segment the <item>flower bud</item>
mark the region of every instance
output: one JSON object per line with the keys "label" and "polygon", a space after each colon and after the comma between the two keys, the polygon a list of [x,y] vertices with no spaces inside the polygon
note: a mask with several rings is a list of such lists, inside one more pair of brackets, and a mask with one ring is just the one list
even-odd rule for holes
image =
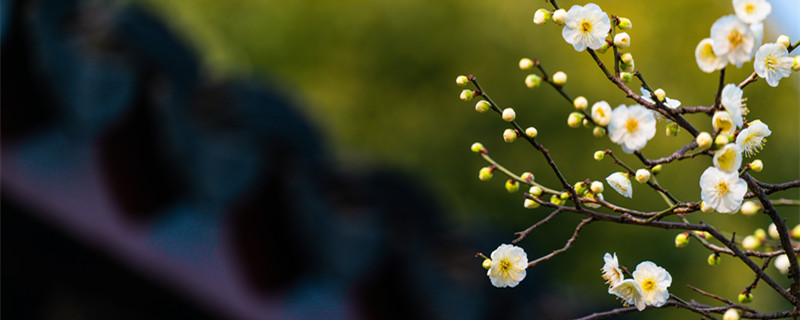
{"label": "flower bud", "polygon": [[713,236],[709,233],[704,231],[693,231],[694,234],[705,239],[709,239]]}
{"label": "flower bud", "polygon": [[630,45],[630,36],[625,32],[621,32],[623,33],[616,34],[614,38],[614,45],[620,48],[628,48]]}
{"label": "flower bud", "polygon": [[771,239],[779,239],[780,237],[780,235],[777,229],[777,226],[773,223],[771,223],[768,227],[768,233]]}
{"label": "flower bud", "polygon": [[555,11],[554,12],[552,16],[552,20],[556,23],[560,25],[564,25],[565,24],[566,14],[567,13],[565,9],[559,9]]}
{"label": "flower bud", "polygon": [[654,91],[654,95],[656,96],[659,101],[664,101],[666,95],[664,90],[660,88],[659,88]]}
{"label": "flower bud", "polygon": [[627,30],[632,28],[632,24],[630,20],[627,18],[622,17],[618,17],[618,27],[623,30]]}
{"label": "flower bud", "polygon": [[702,132],[696,137],[696,141],[699,147],[702,148],[706,149],[710,147],[712,143],[712,139],[711,135],[707,132]]}
{"label": "flower bud", "polygon": [[606,134],[606,129],[602,127],[595,127],[593,130],[593,135],[597,138],[601,138],[605,136]]}
{"label": "flower bud", "polygon": [[511,122],[515,120],[516,115],[514,109],[510,108],[507,108],[503,110],[502,115],[502,119],[507,122]]}
{"label": "flower bud", "polygon": [[763,169],[763,163],[760,159],[756,159],[749,164],[751,169],[756,172],[761,172]]}
{"label": "flower bud", "polygon": [[791,44],[791,42],[790,38],[786,35],[783,35],[783,34],[778,37],[776,42],[788,48]]}
{"label": "flower bud", "polygon": [[651,173],[656,174],[660,173],[663,167],[661,164],[658,164],[650,169]]}
{"label": "flower bud", "polygon": [[523,206],[528,209],[532,209],[536,208],[540,206],[540,204],[533,200],[529,199],[525,198],[527,199],[524,199]]}
{"label": "flower bud", "polygon": [[573,187],[578,195],[583,195],[587,190],[586,184],[585,183],[581,181],[582,182],[576,182],[573,186]]}
{"label": "flower bud", "polygon": [[[784,275],[788,274],[788,273],[791,263],[787,254],[784,254],[777,256],[774,261],[774,265],[777,270]],[[792,254],[792,257],[796,259],[794,254]]]}
{"label": "flower bud", "polygon": [[562,86],[567,82],[567,74],[562,71],[558,71],[553,75],[552,80],[552,82],[557,85]]}
{"label": "flower bud", "polygon": [[476,142],[471,145],[471,151],[477,153],[482,153],[486,151],[484,147],[481,143],[477,142]]}
{"label": "flower bud", "polygon": [[678,248],[682,248],[687,246],[689,242],[689,234],[687,233],[679,233],[675,238],[675,246]]}
{"label": "flower bud", "polygon": [[529,172],[525,172],[520,175],[521,179],[525,181],[529,181],[529,182],[534,180],[534,178],[535,178],[533,174]]}
{"label": "flower bud", "polygon": [[644,183],[648,182],[651,176],[651,172],[645,169],[638,169],[636,172],[635,177],[636,181],[640,183]]}
{"label": "flower bud", "polygon": [[633,57],[631,53],[625,53],[621,55],[621,62],[624,63],[629,64],[633,62]]}
{"label": "flower bud", "polygon": [[482,181],[486,181],[490,180],[493,176],[493,169],[489,167],[484,167],[480,169],[479,174],[479,179]]}
{"label": "flower bud", "polygon": [[535,138],[538,134],[538,130],[536,128],[532,127],[528,127],[525,132],[527,136],[531,138]]}
{"label": "flower bud", "polygon": [[462,91],[460,95],[460,99],[463,101],[468,101],[472,99],[474,95],[474,93],[472,90],[468,90],[466,89]]}
{"label": "flower bud", "polygon": [[794,61],[793,63],[792,70],[796,71],[800,70],[800,55],[794,57]]}
{"label": "flower bud", "polygon": [[721,259],[721,257],[717,254],[714,253],[709,255],[707,261],[710,266],[715,266],[719,264]]}
{"label": "flower bud", "polygon": [[707,204],[706,202],[702,201],[700,205],[700,208],[702,212],[706,213],[710,213],[714,211],[713,207]]}
{"label": "flower bud", "polygon": [[475,110],[479,113],[483,113],[487,111],[491,108],[491,104],[486,100],[481,100],[477,102],[475,106]]}
{"label": "flower bud", "polygon": [[761,243],[760,242],[756,237],[752,235],[747,235],[742,241],[742,247],[745,249],[750,250],[754,250],[760,247]]}
{"label": "flower bud", "polygon": [[792,238],[796,239],[800,239],[800,224],[798,224],[791,230],[790,235]]}
{"label": "flower bud", "polygon": [[727,309],[723,316],[723,320],[740,320],[740,314],[738,309],[732,308],[728,308],[730,309]]}
{"label": "flower bud", "polygon": [[504,141],[508,143],[511,143],[515,141],[517,137],[517,133],[512,129],[505,129],[503,136]]}
{"label": "flower bud", "polygon": [[626,84],[631,82],[634,76],[633,73],[627,72],[621,72],[620,75],[620,79]]}
{"label": "flower bud", "polygon": [[485,259],[482,264],[482,267],[487,270],[491,268],[492,261],[489,259]]}
{"label": "flower bud", "polygon": [[544,24],[545,22],[551,18],[552,14],[553,13],[549,11],[544,9],[538,9],[535,13],[533,18],[533,22],[538,25]]}
{"label": "flower bud", "polygon": [[632,61],[629,63],[622,63],[620,64],[621,68],[622,71],[632,73],[635,71],[635,63],[636,62]]}
{"label": "flower bud", "polygon": [[585,118],[584,114],[577,112],[572,112],[568,117],[567,125],[572,128],[577,128],[581,126],[581,121]]}
{"label": "flower bud", "polygon": [[755,214],[759,209],[759,207],[755,202],[751,201],[745,201],[742,205],[740,209],[741,213],[748,216]]}
{"label": "flower bud", "polygon": [[559,205],[563,204],[564,200],[560,199],[558,196],[554,195],[552,195],[550,199],[550,201],[552,204]]}
{"label": "flower bud", "polygon": [[667,124],[666,129],[666,135],[669,136],[677,136],[680,130],[680,128],[678,124],[674,122],[671,122]]}
{"label": "flower bud", "polygon": [[749,292],[743,292],[739,294],[738,299],[739,303],[745,304],[747,303],[751,303],[753,299],[753,295]]}
{"label": "flower bud", "polygon": [[717,148],[720,148],[730,142],[730,138],[727,135],[721,134],[715,138],[714,143]]}
{"label": "flower bud", "polygon": [[529,190],[529,192],[528,193],[535,197],[539,197],[542,193],[543,192],[541,188],[537,186],[532,186]]}
{"label": "flower bud", "polygon": [[767,240],[767,235],[766,231],[762,228],[757,228],[759,229],[754,230],[754,234],[753,234],[756,239],[763,243],[764,242]]}
{"label": "flower bud", "polygon": [[605,152],[600,150],[598,150],[593,154],[593,158],[598,161],[601,161],[604,157]]}
{"label": "flower bud", "polygon": [[565,192],[562,192],[559,196],[561,200],[564,200],[569,199],[570,196],[569,193]]}
{"label": "flower bud", "polygon": [[519,189],[519,184],[516,180],[510,179],[508,179],[505,184],[505,187],[508,192],[511,193],[517,192]]}
{"label": "flower bud", "polygon": [[528,88],[532,89],[536,88],[540,85],[541,81],[541,77],[537,75],[534,74],[530,74],[526,76],[525,80],[525,84]]}
{"label": "flower bud", "polygon": [[573,104],[576,110],[580,111],[585,110],[588,106],[588,100],[583,96],[578,96],[578,97],[574,99]]}
{"label": "flower bud", "polygon": [[598,194],[603,192],[604,190],[604,186],[602,182],[598,181],[593,181],[590,186],[590,189],[593,193]]}
{"label": "flower bud", "polygon": [[610,47],[609,43],[608,42],[604,42],[602,46],[598,49],[596,51],[602,54],[604,54]]}
{"label": "flower bud", "polygon": [[534,64],[532,60],[528,58],[522,58],[519,62],[519,68],[522,70],[527,70],[533,67]]}
{"label": "flower bud", "polygon": [[462,87],[468,84],[469,82],[469,78],[463,75],[459,75],[456,79],[456,81],[457,85]]}

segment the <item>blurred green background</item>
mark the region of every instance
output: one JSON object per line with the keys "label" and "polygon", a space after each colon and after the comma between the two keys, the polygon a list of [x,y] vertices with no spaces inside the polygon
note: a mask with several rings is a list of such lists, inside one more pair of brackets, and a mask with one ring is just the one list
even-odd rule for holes
{"label": "blurred green background", "polygon": [[[521,193],[509,194],[503,189],[504,178],[498,173],[490,182],[478,182],[477,171],[486,164],[468,149],[473,141],[482,141],[494,158],[516,172],[531,171],[542,184],[556,188],[558,182],[540,154],[525,143],[506,144],[501,140],[505,124],[494,114],[479,114],[472,110],[475,102],[460,102],[455,77],[460,74],[474,74],[497,103],[515,107],[520,124],[537,127],[541,141],[570,181],[601,180],[617,169],[610,161],[592,161],[594,150],[610,148],[635,168],[641,164],[606,138],[594,139],[589,128],[569,129],[565,121],[572,107],[551,88],[527,89],[517,63],[521,57],[537,58],[550,73],[563,69],[570,77],[565,90],[573,96],[584,95],[592,102],[606,100],[613,106],[631,102],[604,77],[586,52],[578,53],[561,38],[561,27],[551,23],[539,27],[531,22],[535,9],[546,6],[545,1],[419,1],[372,1],[356,0],[328,1],[199,0],[193,1],[144,1],[203,55],[208,73],[214,78],[246,77],[260,79],[292,95],[327,136],[329,147],[339,161],[351,165],[388,166],[404,171],[435,192],[454,233],[497,232],[513,240],[513,232],[522,230],[549,213],[549,209],[523,209]],[[685,288],[687,283],[732,299],[754,279],[744,265],[725,255],[720,266],[711,268],[705,263],[708,252],[695,242],[680,250],[673,247],[674,231],[596,223],[588,226],[570,251],[528,271],[555,277],[562,286],[551,288],[553,300],[579,304],[586,299],[609,309],[620,305],[607,292],[599,273],[603,252],[617,252],[621,263],[632,270],[639,261],[651,260],[669,270],[674,278],[670,291],[688,300],[717,304]],[[605,12],[629,18],[633,21],[631,54],[650,86],[664,88],[669,97],[681,100],[686,107],[712,104],[719,76],[700,72],[692,55],[697,42],[709,35],[711,25],[718,17],[734,13],[729,1],[595,1]],[[800,80],[795,73],[774,89],[761,80],[745,88],[750,119],[761,119],[773,129],[765,150],[757,156],[765,163],[764,171],[753,175],[764,182],[781,182],[800,178]],[[699,200],[699,174],[712,163],[710,158],[701,157],[666,166],[658,180],[681,201]],[[520,242],[531,260],[563,245],[580,217],[564,214]],[[769,225],[768,217],[695,213],[689,217],[693,222],[706,221],[742,236]],[[665,205],[654,191],[636,184],[632,201],[608,189],[604,197],[615,204],[645,210],[661,210]],[[650,158],[665,156],[692,139],[684,130],[676,137],[664,136],[665,122],[659,122],[656,136],[642,152]],[[756,288],[753,306],[767,312],[786,310],[788,304],[762,283]],[[725,82],[739,83],[752,72],[752,62],[739,69],[729,65]],[[768,21],[763,39],[771,42],[781,33],[800,38],[800,30],[782,30]],[[686,117],[700,130],[711,131],[710,119],[703,114]],[[684,317],[688,312],[671,310],[647,313],[648,319]],[[800,211],[794,207],[780,208],[791,226],[800,222]],[[800,189],[772,195],[800,199]],[[785,286],[790,281],[770,267],[769,273]],[[499,243],[486,243],[475,251],[491,252]],[[476,260],[474,277],[485,277]],[[560,1],[562,8],[583,3]],[[610,65],[610,53],[601,57]],[[782,9],[776,3],[772,16]],[[798,10],[797,4],[790,4],[788,10]],[[520,286],[538,286],[524,281]]]}

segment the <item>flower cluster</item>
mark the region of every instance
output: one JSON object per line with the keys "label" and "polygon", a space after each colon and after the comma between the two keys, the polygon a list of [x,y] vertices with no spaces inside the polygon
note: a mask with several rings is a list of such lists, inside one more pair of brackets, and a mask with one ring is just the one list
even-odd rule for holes
{"label": "flower cluster", "polygon": [[672,277],[665,269],[649,261],[644,261],[638,264],[632,275],[634,279],[625,279],[620,267],[616,254],[605,253],[603,258],[605,263],[601,270],[603,271],[602,276],[606,281],[609,286],[608,292],[622,299],[625,305],[633,305],[640,311],[644,310],[647,305],[658,307],[663,306],[669,297],[668,287],[672,284]]}

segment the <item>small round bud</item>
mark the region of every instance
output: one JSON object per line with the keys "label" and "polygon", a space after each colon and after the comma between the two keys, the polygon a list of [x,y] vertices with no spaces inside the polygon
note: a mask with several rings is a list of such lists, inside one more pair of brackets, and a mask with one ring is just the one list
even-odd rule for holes
{"label": "small round bud", "polygon": [[536,128],[532,127],[528,127],[525,132],[526,135],[531,138],[535,138],[538,134],[538,130]]}
{"label": "small round bud", "polygon": [[783,34],[778,37],[776,42],[788,48],[791,44],[791,41],[789,37],[790,36],[784,35]]}
{"label": "small round bud", "polygon": [[756,159],[749,164],[751,169],[756,172],[761,172],[763,169],[763,163],[760,159]]}
{"label": "small round bud", "polygon": [[488,167],[484,167],[480,169],[479,174],[479,179],[482,181],[486,181],[490,180],[493,176],[493,172],[492,168]]}
{"label": "small round bud", "polygon": [[533,74],[530,74],[526,76],[525,81],[525,86],[531,89],[537,88],[540,84],[541,82],[541,78],[537,75]]}
{"label": "small round bud", "polygon": [[678,124],[674,122],[671,122],[667,124],[666,129],[666,135],[669,136],[673,136],[671,137],[677,136],[680,130],[680,128]]}
{"label": "small round bud", "polygon": [[474,92],[472,90],[468,90],[466,89],[462,91],[460,95],[460,99],[463,101],[467,101],[471,100],[474,96]]}
{"label": "small round bud", "polygon": [[533,181],[535,178],[533,174],[529,172],[525,172],[521,174],[520,178],[525,181]]}
{"label": "small round bud", "polygon": [[628,48],[630,45],[630,36],[625,32],[621,32],[623,33],[616,34],[614,38],[614,45],[620,48]]}
{"label": "small round bud", "polygon": [[675,238],[675,246],[678,248],[682,248],[687,246],[689,242],[689,234],[687,233],[679,233]]}
{"label": "small round bud", "polygon": [[535,197],[539,197],[542,193],[543,192],[541,188],[537,186],[532,186],[529,190],[529,192],[528,193]]}
{"label": "small round bud", "polygon": [[587,187],[585,183],[581,181],[582,182],[576,182],[573,186],[573,187],[578,195],[582,195],[587,191]]}
{"label": "small round bud", "polygon": [[760,242],[756,237],[752,235],[747,235],[742,241],[742,247],[745,249],[750,250],[754,250],[760,247],[761,243]]}
{"label": "small round bud", "polygon": [[508,179],[505,184],[505,187],[508,192],[511,193],[517,192],[519,189],[519,184],[516,180],[510,179]]}
{"label": "small round bud", "polygon": [[604,157],[605,152],[600,150],[598,150],[593,154],[593,158],[598,161],[601,161]]}
{"label": "small round bud", "polygon": [[777,226],[773,223],[771,223],[768,227],[768,233],[771,239],[779,239],[780,237],[780,235],[777,229]]}
{"label": "small round bud", "polygon": [[631,53],[625,53],[621,55],[621,62],[628,64],[632,63],[633,61],[633,57]]}
{"label": "small round bud", "polygon": [[540,206],[540,204],[533,200],[529,199],[526,198],[523,203],[523,206],[528,209],[532,209],[536,208]]}
{"label": "small round bud", "polygon": [[763,228],[759,228],[755,230],[754,229],[754,234],[753,234],[756,239],[763,243],[764,242],[767,240],[767,233]]}
{"label": "small round bud", "polygon": [[700,148],[702,148],[706,149],[710,147],[712,143],[712,139],[711,135],[707,132],[701,132],[701,133],[697,135],[696,140],[697,143]]}
{"label": "small round bud", "polygon": [[632,28],[632,24],[630,20],[627,18],[622,17],[618,17],[618,27],[623,30],[627,30]]}
{"label": "small round bud", "polygon": [[800,70],[800,55],[794,57],[794,60],[792,68],[793,71],[797,71]]}
{"label": "small round bud", "polygon": [[569,199],[570,196],[569,193],[565,192],[563,192],[559,195],[560,199],[564,200]]}
{"label": "small round bud", "polygon": [[666,95],[664,90],[660,88],[658,88],[653,92],[659,101],[664,101]]}
{"label": "small round bud", "polygon": [[534,64],[532,60],[528,58],[521,58],[519,62],[519,68],[522,70],[527,70],[533,67]]}
{"label": "small round bud", "polygon": [[483,113],[491,109],[491,104],[486,100],[481,100],[477,102],[475,106],[475,110],[479,113]]}
{"label": "small round bud", "polygon": [[567,123],[569,127],[573,128],[577,128],[581,126],[581,123],[585,116],[584,114],[577,112],[573,112],[569,114]]}
{"label": "small round bud", "polygon": [[583,96],[578,96],[578,97],[574,99],[573,104],[575,108],[575,109],[580,111],[585,110],[588,106],[588,100]]}
{"label": "small round bud", "polygon": [[462,87],[468,84],[469,82],[468,76],[460,75],[456,78],[456,82],[458,86],[462,86]]}
{"label": "small round bud", "polygon": [[632,80],[634,76],[633,73],[627,72],[621,72],[620,75],[620,79],[625,83],[630,83]]}
{"label": "small round bud", "polygon": [[604,186],[602,182],[598,181],[593,181],[590,186],[590,189],[593,193],[598,194],[603,192],[604,190]]}
{"label": "small round bud", "polygon": [[562,86],[567,82],[567,74],[562,71],[558,71],[553,75],[552,80],[552,82],[557,85]]}
{"label": "small round bud", "polygon": [[470,149],[471,149],[472,152],[479,153],[485,152],[485,148],[484,147],[481,143],[477,142],[476,142],[472,144]]}
{"label": "small round bud", "polygon": [[798,224],[791,230],[790,235],[792,238],[796,239],[800,239],[800,224]]}
{"label": "small round bud", "polygon": [[698,236],[706,239],[710,239],[712,237],[710,233],[703,231],[693,231],[694,234]]}
{"label": "small round bud", "polygon": [[754,214],[758,212],[759,208],[759,205],[752,201],[745,201],[742,205],[740,210],[743,215],[745,215],[749,216]]}
{"label": "small round bud", "polygon": [[508,143],[511,143],[515,141],[517,137],[517,133],[512,129],[505,129],[503,136],[504,141]]}
{"label": "small round bud", "polygon": [[492,261],[489,259],[485,259],[482,263],[482,267],[487,270],[491,268]]}
{"label": "small round bud", "polygon": [[705,202],[703,200],[700,205],[700,208],[702,212],[706,213],[710,213],[714,211],[713,207],[712,207]]}
{"label": "small round bud", "polygon": [[564,25],[565,24],[566,14],[567,13],[565,9],[559,9],[555,11],[554,12],[552,16],[552,20],[556,23],[560,25]]}
{"label": "small round bud", "polygon": [[605,136],[606,134],[606,129],[602,127],[595,127],[593,130],[593,135],[597,138],[601,138]]}
{"label": "small round bud", "polygon": [[503,110],[502,115],[502,119],[507,122],[510,122],[515,120],[516,115],[514,109],[510,108],[507,108]]}
{"label": "small round bud", "polygon": [[738,299],[739,303],[744,303],[742,304],[751,303],[753,299],[753,295],[749,292],[743,292],[739,294]]}
{"label": "small round bud", "polygon": [[659,174],[663,167],[661,164],[659,164],[650,169],[651,173],[655,174]]}
{"label": "small round bud", "polygon": [[723,316],[723,320],[740,320],[740,313],[738,309],[732,308],[728,308],[730,309],[727,309]]}
{"label": "small round bud", "polygon": [[651,172],[645,169],[638,169],[636,172],[635,177],[636,181],[640,183],[645,183],[649,181],[651,176]]}
{"label": "small round bud", "polygon": [[553,204],[557,205],[561,205],[562,201],[558,196],[554,195],[552,195],[550,199],[550,202]]}
{"label": "small round bud", "polygon": [[545,22],[551,18],[552,14],[553,13],[549,11],[544,9],[538,9],[535,13],[533,18],[533,22],[538,25],[544,24]]}
{"label": "small round bud", "polygon": [[710,266],[715,266],[719,264],[721,259],[721,257],[717,254],[710,254],[708,257],[707,261]]}
{"label": "small round bud", "polygon": [[720,134],[715,138],[714,143],[717,148],[721,148],[722,147],[730,141],[730,138],[726,135]]}

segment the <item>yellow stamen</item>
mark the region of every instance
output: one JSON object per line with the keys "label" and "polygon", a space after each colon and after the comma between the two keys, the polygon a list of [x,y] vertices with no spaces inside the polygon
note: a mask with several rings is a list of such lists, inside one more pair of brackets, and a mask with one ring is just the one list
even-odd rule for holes
{"label": "yellow stamen", "polygon": [[585,20],[583,21],[582,21],[580,26],[582,32],[587,33],[591,31],[592,30],[592,26],[591,22]]}
{"label": "yellow stamen", "polygon": [[729,190],[728,188],[728,184],[724,181],[721,181],[717,184],[716,189],[721,196],[725,196],[727,194]]}
{"label": "yellow stamen", "polygon": [[743,37],[741,33],[737,30],[732,30],[729,34],[728,39],[732,46],[736,47],[737,46],[743,41]]}
{"label": "yellow stamen", "polygon": [[747,12],[749,14],[753,14],[753,13],[755,10],[755,6],[752,4],[747,4],[745,7],[745,12]]}
{"label": "yellow stamen", "polygon": [[627,130],[627,131],[631,133],[636,131],[638,128],[638,122],[636,119],[630,118],[626,121],[625,127]]}
{"label": "yellow stamen", "polygon": [[655,288],[655,284],[654,280],[650,279],[646,279],[642,285],[642,289],[645,291],[649,291],[654,289]]}

